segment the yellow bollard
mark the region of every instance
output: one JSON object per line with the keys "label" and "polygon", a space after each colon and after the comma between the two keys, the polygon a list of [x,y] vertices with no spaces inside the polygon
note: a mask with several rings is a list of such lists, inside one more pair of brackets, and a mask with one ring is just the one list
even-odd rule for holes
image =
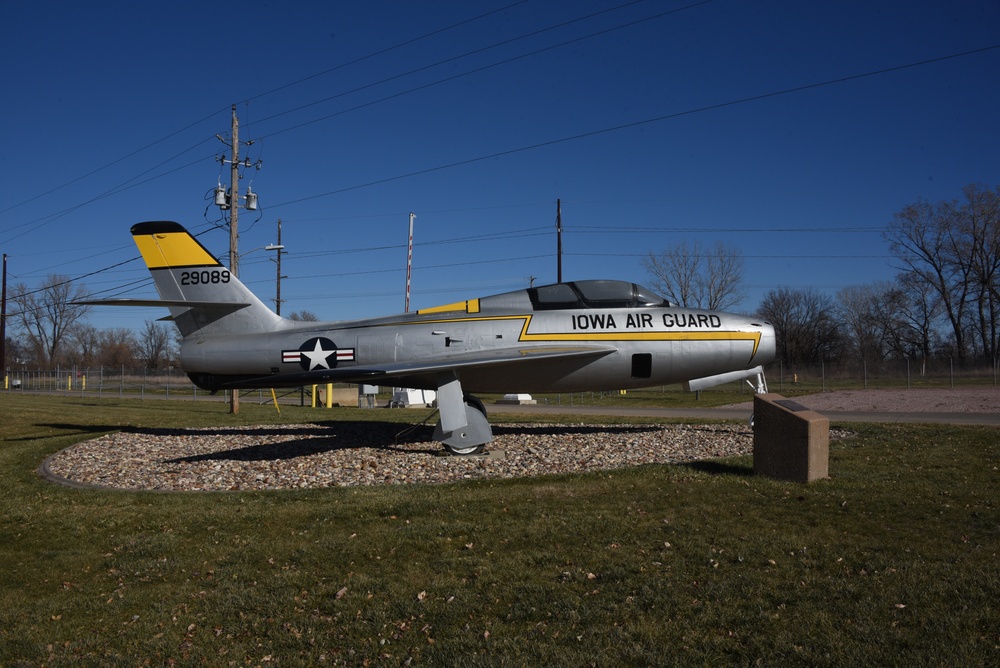
{"label": "yellow bollard", "polygon": [[332,408],[333,402],[333,384],[329,382],[326,386],[326,408]]}
{"label": "yellow bollard", "polygon": [[311,408],[317,408],[317,392],[318,386],[314,384],[311,387],[312,392],[311,393]]}
{"label": "yellow bollard", "polygon": [[67,375],[67,391],[72,391],[72,375],[70,374],[71,375]]}
{"label": "yellow bollard", "polygon": [[86,375],[83,375],[81,378],[82,385],[81,389],[83,390],[81,391],[86,391]]}

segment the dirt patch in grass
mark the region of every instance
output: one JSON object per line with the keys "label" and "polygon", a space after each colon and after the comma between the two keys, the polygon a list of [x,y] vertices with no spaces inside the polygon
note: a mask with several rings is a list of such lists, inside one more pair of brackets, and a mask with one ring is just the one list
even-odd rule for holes
{"label": "dirt patch in grass", "polygon": [[816,411],[829,411],[914,412],[934,412],[957,413],[967,412],[994,413],[1000,411],[1000,388],[990,387],[986,388],[923,389],[876,389],[827,392],[796,397],[796,401]]}

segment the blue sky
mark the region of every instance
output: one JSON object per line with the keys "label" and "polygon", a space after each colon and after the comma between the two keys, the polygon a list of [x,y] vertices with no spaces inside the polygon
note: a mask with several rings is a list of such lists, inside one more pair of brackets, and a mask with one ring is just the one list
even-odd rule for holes
{"label": "blue sky", "polygon": [[[151,297],[154,293],[127,231],[134,222],[176,219],[220,257],[228,253],[228,237],[207,197],[228,172],[213,158],[229,151],[215,135],[229,136],[231,106],[236,103],[244,155],[263,163],[240,183],[259,194],[261,210],[240,212],[241,278],[266,301],[275,297],[274,253],[258,249],[275,242],[277,219],[283,221],[283,314],[307,308],[325,320],[373,316],[403,311],[408,213],[416,213],[411,309],[430,306],[556,280],[556,199],[562,200],[564,279],[617,278],[650,283],[640,258],[681,241],[737,244],[745,254],[748,297],[740,310],[753,311],[768,291],[783,286],[834,292],[845,286],[890,279],[896,274],[880,231],[909,202],[957,198],[967,183],[1000,184],[999,86],[1000,3],[986,2],[613,1],[380,1],[321,3],[52,3],[7,3],[0,13],[4,103],[0,109],[0,251],[8,254],[8,282],[36,285],[49,273],[77,277],[99,296]],[[160,311],[95,308],[88,319],[98,327],[140,327]]]}

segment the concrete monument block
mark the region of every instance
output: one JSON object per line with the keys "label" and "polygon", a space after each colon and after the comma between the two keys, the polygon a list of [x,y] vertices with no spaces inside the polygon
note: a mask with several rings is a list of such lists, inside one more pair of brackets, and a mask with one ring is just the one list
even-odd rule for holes
{"label": "concrete monument block", "polygon": [[755,474],[793,482],[806,482],[829,477],[829,419],[794,401],[777,394],[770,393],[754,395],[754,434],[753,461]]}

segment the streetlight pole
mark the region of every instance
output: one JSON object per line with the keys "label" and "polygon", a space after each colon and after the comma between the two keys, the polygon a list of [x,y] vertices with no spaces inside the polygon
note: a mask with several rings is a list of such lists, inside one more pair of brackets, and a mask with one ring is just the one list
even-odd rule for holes
{"label": "streetlight pole", "polygon": [[413,246],[413,236],[414,220],[416,216],[413,212],[410,212],[409,217],[408,249],[407,252],[406,277],[404,307],[404,313],[409,313],[411,274]]}
{"label": "streetlight pole", "polygon": [[266,250],[276,250],[276,263],[277,267],[276,274],[276,296],[275,298],[276,314],[280,316],[282,299],[281,298],[280,287],[282,275],[281,272],[281,256],[284,248],[281,237],[282,225],[280,217],[277,222],[277,244],[266,247]]}
{"label": "streetlight pole", "polygon": [[562,256],[563,252],[562,245],[562,230],[561,207],[561,200],[557,198],[557,214],[556,218],[557,238],[557,282],[562,284]]}

